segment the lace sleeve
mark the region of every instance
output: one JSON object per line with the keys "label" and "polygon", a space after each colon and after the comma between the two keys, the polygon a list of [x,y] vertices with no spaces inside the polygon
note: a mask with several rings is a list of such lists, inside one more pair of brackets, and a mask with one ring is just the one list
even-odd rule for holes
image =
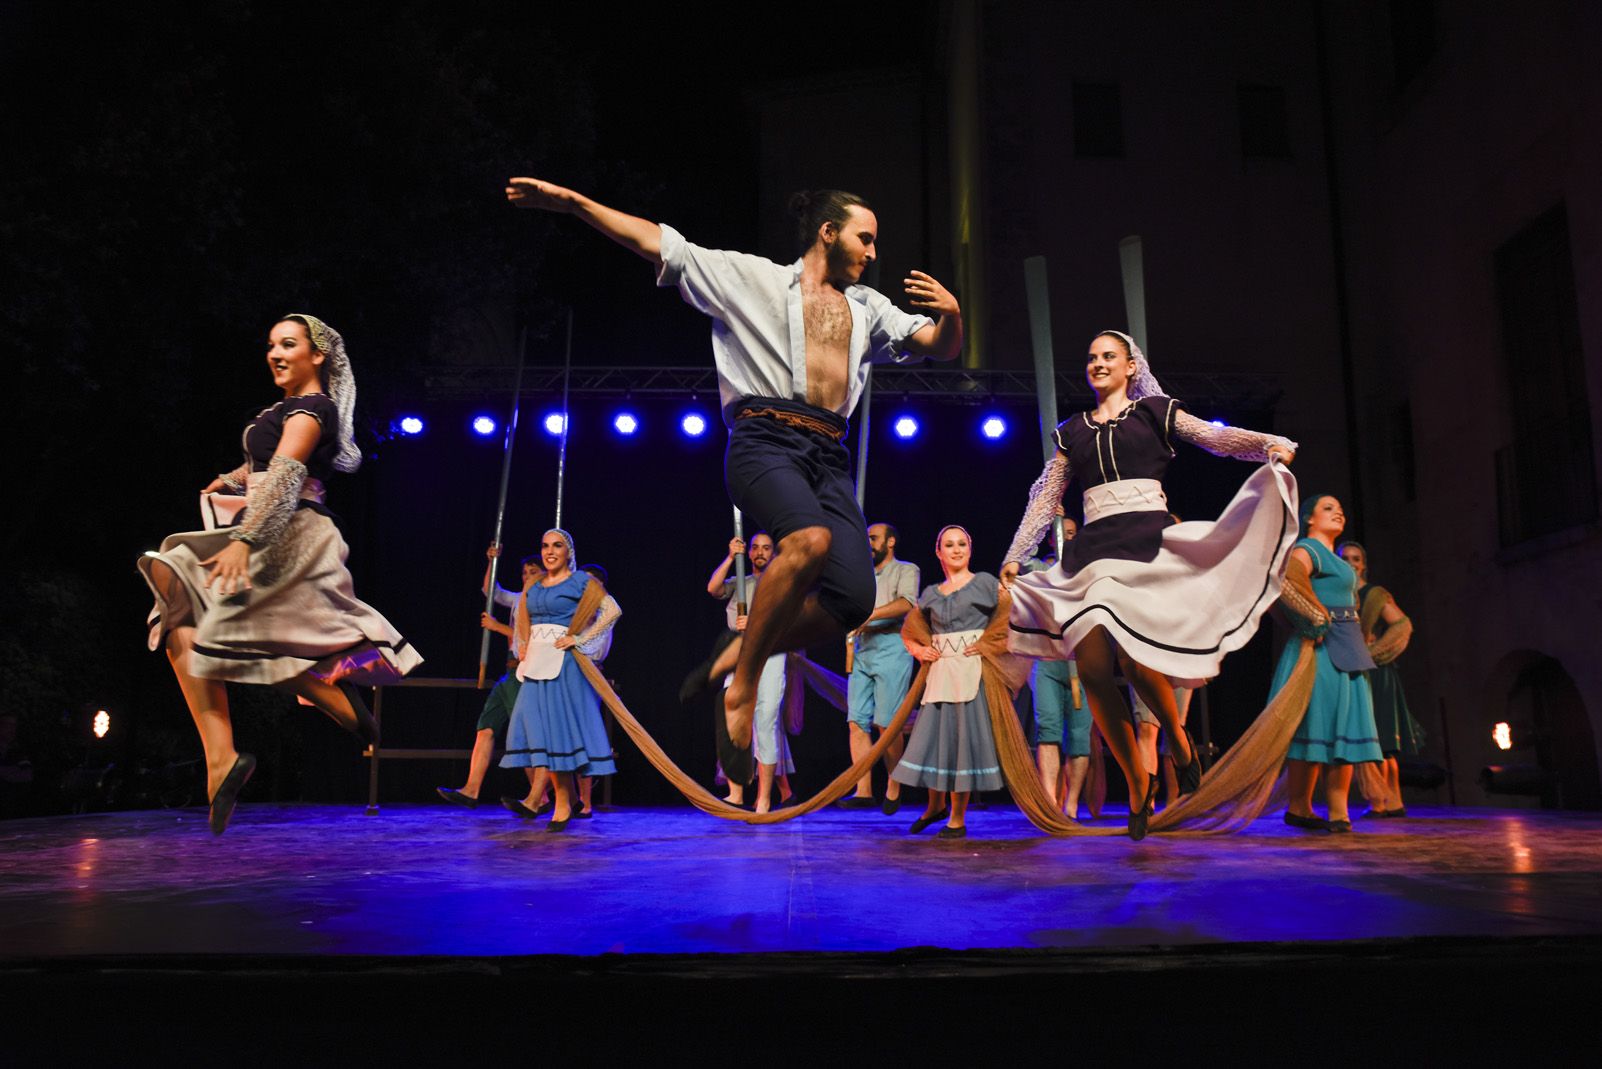
{"label": "lace sleeve", "polygon": [[580,651],[593,658],[601,643],[621,616],[621,608],[615,600],[608,594],[603,600],[594,622],[583,632],[576,637],[575,644]]}
{"label": "lace sleeve", "polygon": [[271,543],[279,537],[293,518],[298,505],[300,492],[307,476],[307,468],[302,462],[289,455],[274,455],[263,477],[257,480],[248,490],[245,520],[231,531],[229,538],[255,546]]}
{"label": "lace sleeve", "polygon": [[1293,554],[1287,560],[1285,576],[1278,604],[1288,618],[1293,628],[1303,636],[1316,639],[1328,631],[1331,624],[1331,615],[1317,597],[1312,587],[1310,574],[1305,564]]}
{"label": "lace sleeve", "polygon": [[1030,490],[1029,501],[1017,531],[1002,564],[1026,561],[1035,551],[1045,533],[1051,526],[1069,480],[1069,463],[1065,454],[1058,450],[1047,463]]}
{"label": "lace sleeve", "polygon": [[1377,665],[1385,665],[1393,662],[1404,652],[1408,645],[1413,632],[1413,628],[1410,619],[1404,615],[1400,620],[1389,625],[1382,637],[1368,646],[1371,656]]}
{"label": "lace sleeve", "polygon": [[216,477],[230,490],[237,494],[245,490],[251,463],[247,460],[237,468],[229,472],[219,473]]}
{"label": "lace sleeve", "polygon": [[1174,414],[1173,431],[1175,436],[1218,456],[1225,456],[1240,460],[1262,462],[1268,459],[1267,450],[1272,446],[1280,446],[1294,452],[1298,449],[1297,443],[1284,437],[1214,424],[1200,419],[1180,410]]}

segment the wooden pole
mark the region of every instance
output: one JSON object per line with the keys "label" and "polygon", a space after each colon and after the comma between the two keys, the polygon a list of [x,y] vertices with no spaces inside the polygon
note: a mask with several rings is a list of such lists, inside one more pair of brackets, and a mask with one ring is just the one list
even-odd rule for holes
{"label": "wooden pole", "polygon": [[[519,334],[517,371],[515,376],[511,410],[507,423],[503,449],[503,462],[493,540],[496,546],[501,546],[511,466],[519,415],[521,383],[526,357],[527,326]],[[485,614],[493,613],[500,555],[491,559],[486,593]],[[490,633],[486,630],[482,633],[478,679],[479,689],[485,687],[490,640]]]}

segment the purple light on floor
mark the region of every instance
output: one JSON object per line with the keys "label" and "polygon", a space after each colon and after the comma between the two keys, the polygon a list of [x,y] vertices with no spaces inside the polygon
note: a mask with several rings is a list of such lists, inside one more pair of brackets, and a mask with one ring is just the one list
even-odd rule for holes
{"label": "purple light on floor", "polygon": [[563,413],[553,412],[546,415],[543,421],[544,430],[550,435],[559,437],[566,427],[566,417]]}
{"label": "purple light on floor", "polygon": [[682,417],[680,426],[684,434],[693,438],[697,438],[703,435],[707,428],[707,423],[704,417],[697,413],[691,412]]}
{"label": "purple light on floor", "polygon": [[1007,433],[1007,422],[999,416],[989,416],[982,421],[980,429],[985,438],[992,440],[999,440]]}
{"label": "purple light on floor", "polygon": [[639,428],[639,422],[636,416],[629,412],[625,411],[619,413],[614,417],[613,424],[614,430],[619,434],[625,436],[631,436],[636,433]]}
{"label": "purple light on floor", "polygon": [[488,416],[480,415],[473,419],[471,425],[472,429],[477,435],[487,437],[494,434],[497,428],[496,420]]}
{"label": "purple light on floor", "polygon": [[903,415],[895,420],[893,424],[893,430],[897,437],[903,440],[910,440],[918,434],[920,426],[916,419],[908,415]]}
{"label": "purple light on floor", "polygon": [[414,416],[404,416],[398,422],[398,429],[403,435],[414,436],[422,433],[424,429],[424,422],[421,418]]}

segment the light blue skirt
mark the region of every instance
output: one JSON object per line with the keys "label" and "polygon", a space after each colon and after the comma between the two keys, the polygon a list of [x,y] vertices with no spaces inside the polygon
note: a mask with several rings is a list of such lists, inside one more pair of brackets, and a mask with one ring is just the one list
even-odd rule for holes
{"label": "light blue skirt", "polygon": [[605,730],[599,697],[584,677],[573,656],[564,656],[561,669],[554,680],[526,680],[518,691],[508,730],[502,767],[545,767],[555,771],[570,771],[592,777],[616,773],[614,755]]}

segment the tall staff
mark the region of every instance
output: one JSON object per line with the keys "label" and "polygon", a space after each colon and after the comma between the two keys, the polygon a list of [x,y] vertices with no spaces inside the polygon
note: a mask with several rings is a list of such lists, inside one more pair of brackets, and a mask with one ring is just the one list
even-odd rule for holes
{"label": "tall staff", "polygon": [[[554,527],[561,529],[564,493],[565,473],[565,462],[569,432],[569,390],[570,386],[573,328],[573,312],[570,305],[567,317],[563,388],[562,425],[559,443],[559,453]],[[577,562],[571,562],[576,569]]]}
{"label": "tall staff", "polygon": [[[1054,434],[1058,419],[1054,358],[1051,336],[1051,322],[1045,257],[1035,256],[1024,260],[1026,292],[1042,443],[1044,458],[1049,463],[1056,449]],[[1064,538],[1063,520],[1060,516],[1053,519],[1054,544],[1058,560],[1062,557]]]}
{"label": "tall staff", "polygon": [[[518,360],[513,392],[512,405],[503,447],[503,465],[500,482],[498,506],[494,530],[493,541],[497,548],[501,545],[505,510],[508,496],[509,478],[520,407],[520,391],[526,355],[526,339],[527,331],[526,326],[519,331]],[[498,554],[491,559],[486,594],[485,614],[493,613],[499,560]],[[486,630],[482,632],[478,680],[479,689],[485,687],[490,640],[490,633]]]}
{"label": "tall staff", "polygon": [[[864,389],[859,406],[860,418],[855,489],[855,499],[860,512],[865,515],[865,485],[869,447],[870,414],[873,389],[873,369],[870,364]],[[846,635],[845,669],[848,674],[853,670],[855,631]]]}

